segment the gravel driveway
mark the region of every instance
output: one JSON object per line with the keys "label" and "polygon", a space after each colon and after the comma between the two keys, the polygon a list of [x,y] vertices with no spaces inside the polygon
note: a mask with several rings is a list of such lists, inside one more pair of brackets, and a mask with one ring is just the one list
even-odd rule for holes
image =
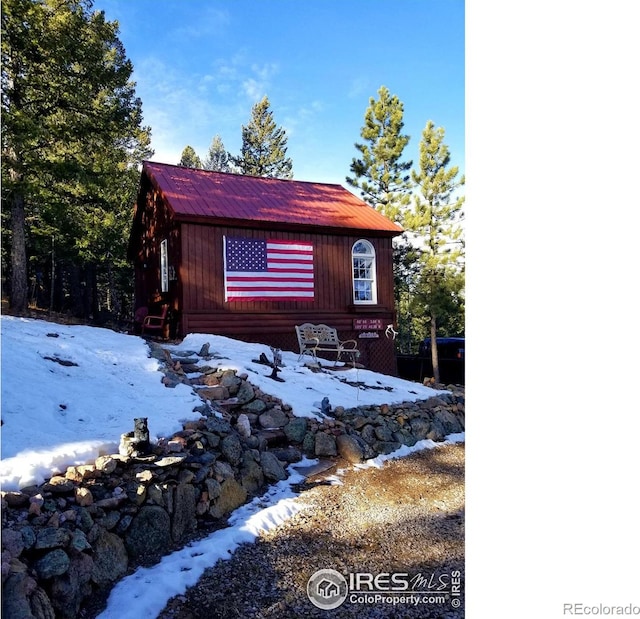
{"label": "gravel driveway", "polygon": [[[325,477],[340,470],[341,462],[334,469],[307,479],[297,500],[308,506],[281,526],[263,535],[253,544],[241,546],[228,561],[221,561],[206,571],[198,583],[184,594],[171,600],[160,617],[166,619],[398,618],[464,618],[464,444],[442,446],[387,463],[380,469],[355,470],[344,462],[343,485],[328,485]],[[331,610],[314,605],[306,592],[310,577],[320,569],[336,570],[348,582],[347,589],[337,595],[339,605]],[[315,597],[322,604],[328,604],[327,599]]]}

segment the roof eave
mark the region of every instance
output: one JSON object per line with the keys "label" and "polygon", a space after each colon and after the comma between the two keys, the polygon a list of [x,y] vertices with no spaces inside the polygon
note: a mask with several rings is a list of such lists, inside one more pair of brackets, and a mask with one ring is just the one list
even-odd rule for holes
{"label": "roof eave", "polygon": [[323,233],[345,235],[360,235],[364,234],[381,237],[394,237],[402,234],[404,230],[399,226],[394,230],[389,229],[355,228],[344,226],[336,226],[316,225],[269,221],[200,216],[177,213],[173,213],[173,218],[177,222],[191,223],[205,225],[225,226],[250,229],[258,225],[262,229],[302,232]]}

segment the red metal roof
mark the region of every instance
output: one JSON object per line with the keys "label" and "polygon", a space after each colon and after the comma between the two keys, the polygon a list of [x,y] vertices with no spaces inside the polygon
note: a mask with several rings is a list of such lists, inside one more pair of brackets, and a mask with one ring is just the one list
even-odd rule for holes
{"label": "red metal roof", "polygon": [[143,165],[143,169],[163,195],[177,219],[208,218],[231,220],[279,223],[385,232],[395,235],[402,232],[402,228],[394,223],[339,185],[256,177],[208,171],[146,161]]}

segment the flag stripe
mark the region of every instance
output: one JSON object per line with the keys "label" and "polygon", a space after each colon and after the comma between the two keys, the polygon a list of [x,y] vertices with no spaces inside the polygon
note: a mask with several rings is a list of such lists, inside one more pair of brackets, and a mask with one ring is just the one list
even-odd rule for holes
{"label": "flag stripe", "polygon": [[224,259],[225,301],[244,300],[314,300],[314,287],[313,244],[299,241],[281,241],[253,239],[234,237],[224,237]]}

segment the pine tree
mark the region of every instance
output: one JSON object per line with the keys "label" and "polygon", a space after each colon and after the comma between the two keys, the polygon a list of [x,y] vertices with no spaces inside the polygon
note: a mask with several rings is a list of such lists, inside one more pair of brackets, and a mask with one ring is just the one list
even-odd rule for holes
{"label": "pine tree", "polygon": [[[135,85],[130,79],[133,68],[118,37],[118,23],[106,21],[102,12],[92,12],[91,0],[2,0],[2,156],[3,203],[8,206],[8,226],[3,228],[4,239],[11,247],[11,257],[3,256],[11,273],[11,307],[19,313],[27,308],[29,275],[53,260],[54,253],[76,267],[81,266],[84,251],[97,256],[102,252],[93,242],[105,212],[119,218],[129,210],[137,182],[137,166],[141,158],[150,156],[148,129],[141,126],[142,117],[141,102],[135,95]],[[121,239],[118,246],[104,242],[111,254],[125,256],[126,239]]]}
{"label": "pine tree", "polygon": [[180,162],[179,160],[178,164],[179,166],[197,169],[202,169],[203,167],[202,163],[192,146],[188,145],[182,151]]}
{"label": "pine tree", "polygon": [[292,178],[292,160],[286,156],[287,148],[287,137],[284,129],[276,126],[267,95],[252,107],[251,118],[248,124],[242,126],[242,139],[241,156],[231,158],[242,174],[274,178]]}
{"label": "pine tree", "polygon": [[221,138],[217,133],[212,140],[207,157],[204,162],[204,169],[213,171],[224,172],[233,172],[229,155],[225,148]]}
{"label": "pine tree", "polygon": [[394,221],[401,219],[401,212],[408,203],[410,187],[409,171],[413,161],[402,162],[403,152],[410,139],[408,135],[402,134],[404,109],[402,103],[396,95],[391,95],[384,85],[378,91],[379,99],[370,98],[369,105],[365,113],[365,123],[361,130],[361,136],[365,142],[355,144],[356,149],[360,152],[362,158],[353,158],[350,169],[354,176],[345,178],[348,184],[359,189],[363,200]]}
{"label": "pine tree", "polygon": [[421,315],[429,322],[434,378],[439,382],[438,355],[436,341],[439,325],[444,318],[456,313],[456,306],[463,306],[464,272],[464,243],[462,227],[464,196],[454,195],[466,182],[464,176],[458,179],[459,170],[457,166],[450,166],[450,151],[444,140],[445,130],[441,127],[435,128],[433,121],[428,121],[421,135],[419,169],[412,171],[412,179],[419,191],[414,195],[413,208],[405,213],[403,223],[406,228],[416,234],[421,241],[422,255],[420,259],[421,267],[409,310],[413,320],[419,320]]}

